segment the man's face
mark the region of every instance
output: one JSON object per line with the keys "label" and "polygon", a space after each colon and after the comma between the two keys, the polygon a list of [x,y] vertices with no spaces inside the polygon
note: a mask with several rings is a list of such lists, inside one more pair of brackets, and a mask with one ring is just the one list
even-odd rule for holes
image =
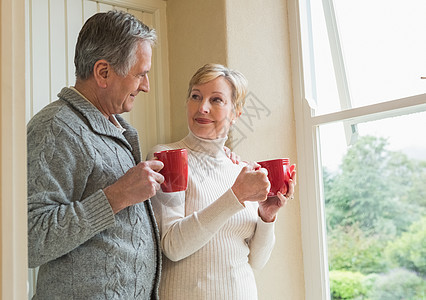
{"label": "man's face", "polygon": [[111,70],[107,94],[109,110],[108,108],[109,114],[119,114],[131,111],[133,107],[135,98],[140,91],[147,93],[149,90],[149,84],[148,73],[151,67],[152,48],[149,42],[144,41],[138,45],[136,53],[136,62],[132,67],[126,76],[120,76],[113,70]]}

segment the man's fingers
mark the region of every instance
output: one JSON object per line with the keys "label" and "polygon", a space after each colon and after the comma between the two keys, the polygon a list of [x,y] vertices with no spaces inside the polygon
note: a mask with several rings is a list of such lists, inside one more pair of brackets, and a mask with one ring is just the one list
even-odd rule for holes
{"label": "man's fingers", "polygon": [[148,167],[157,172],[159,172],[164,166],[163,162],[162,162],[158,160],[149,160],[144,162],[148,165]]}
{"label": "man's fingers", "polygon": [[156,182],[160,184],[164,182],[165,179],[163,175],[159,173],[154,173],[153,175],[153,179],[154,178]]}

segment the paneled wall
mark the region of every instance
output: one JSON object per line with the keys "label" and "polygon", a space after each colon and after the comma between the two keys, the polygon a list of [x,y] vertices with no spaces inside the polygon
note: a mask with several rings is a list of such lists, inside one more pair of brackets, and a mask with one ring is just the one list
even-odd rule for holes
{"label": "paneled wall", "polygon": [[75,82],[74,51],[78,34],[84,22],[95,13],[113,9],[129,11],[149,26],[155,28],[159,37],[158,45],[154,48],[151,73],[149,73],[151,88],[150,94],[139,93],[133,111],[124,116],[139,130],[142,142],[142,148],[144,155],[154,145],[161,142],[168,142],[170,138],[170,123],[168,77],[167,44],[167,38],[165,8],[165,1],[160,0],[154,1],[135,0],[107,1],[79,0],[28,0],[26,12],[27,23],[26,34],[27,43],[26,56],[27,67],[26,90],[26,117],[27,121],[44,106],[57,99],[57,95],[64,86],[72,86]]}
{"label": "paneled wall", "polygon": [[[26,76],[25,80],[26,96],[26,122],[35,114],[50,102],[57,100],[57,95],[64,86],[74,86],[75,80],[74,53],[78,34],[84,22],[95,13],[113,9],[128,11],[144,22],[148,26],[156,29],[159,41],[153,51],[152,67],[149,76],[151,89],[148,94],[139,93],[132,111],[123,115],[139,132],[143,155],[156,144],[170,142],[170,110],[169,97],[166,10],[166,2],[162,0],[107,0],[103,1],[83,0],[27,0],[26,5]],[[35,286],[36,270],[29,270],[29,295],[32,296]]]}

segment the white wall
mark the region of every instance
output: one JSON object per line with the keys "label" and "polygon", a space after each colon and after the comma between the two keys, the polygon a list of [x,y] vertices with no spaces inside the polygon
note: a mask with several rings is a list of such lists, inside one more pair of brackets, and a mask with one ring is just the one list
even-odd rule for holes
{"label": "white wall", "polygon": [[[235,124],[239,131],[234,130],[233,134],[234,150],[246,159],[259,161],[272,158],[289,157],[291,162],[297,164],[296,141],[293,102],[288,20],[287,13],[287,0],[271,0],[267,2],[240,0],[226,0],[227,25],[228,65],[241,71],[248,77],[250,94],[246,101],[246,111]],[[267,300],[290,300],[304,299],[304,281],[299,198],[296,190],[295,199],[280,211],[276,225],[276,244],[270,260],[264,269],[256,273],[259,290],[259,298]]]}

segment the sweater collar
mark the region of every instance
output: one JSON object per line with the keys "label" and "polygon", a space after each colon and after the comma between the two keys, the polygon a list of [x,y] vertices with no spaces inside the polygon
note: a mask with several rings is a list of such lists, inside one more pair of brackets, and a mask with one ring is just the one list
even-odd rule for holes
{"label": "sweater collar", "polygon": [[[120,137],[121,131],[110,121],[89,101],[82,96],[75,88],[63,88],[58,95],[58,97],[66,101],[71,105],[85,117],[94,131],[100,134],[112,136],[116,137]],[[126,127],[125,124],[122,124],[121,118],[117,118],[124,128]]]}
{"label": "sweater collar", "polygon": [[198,152],[201,152],[213,157],[218,157],[226,155],[224,151],[224,147],[227,137],[210,140],[211,139],[204,139],[197,136],[189,129],[189,133],[183,140],[188,149]]}
{"label": "sweater collar", "polygon": [[124,143],[132,150],[132,146],[127,139],[130,137],[136,136],[137,140],[137,134],[135,129],[130,126],[121,116],[115,115],[116,119],[122,126],[126,130],[124,134],[111,122],[89,101],[84,98],[79,92],[74,89],[65,87],[61,91],[58,95],[59,98],[67,102],[76,110],[82,114],[90,125],[93,131],[99,134],[114,137],[120,140]]}

